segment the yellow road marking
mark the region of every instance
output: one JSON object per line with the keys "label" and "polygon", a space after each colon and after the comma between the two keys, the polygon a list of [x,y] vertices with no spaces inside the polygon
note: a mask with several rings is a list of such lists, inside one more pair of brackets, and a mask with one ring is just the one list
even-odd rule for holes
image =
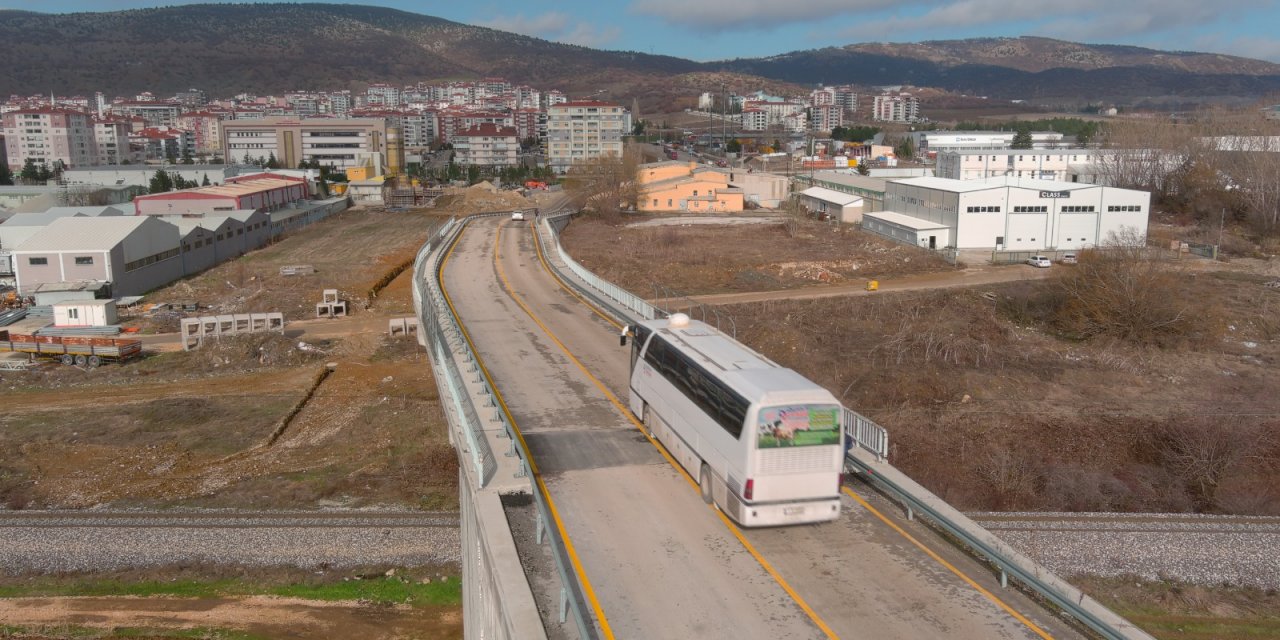
{"label": "yellow road marking", "polygon": [[592,304],[571,288],[566,286],[562,281],[560,277],[554,270],[550,269],[544,254],[541,249],[541,244],[538,240],[539,234],[536,221],[532,230],[535,236],[533,243],[540,262],[545,270],[557,284],[557,286],[578,300],[590,311],[616,328],[621,328],[622,325],[609,316],[598,310],[596,306]]}
{"label": "yellow road marking", "polygon": [[964,573],[888,518],[864,499],[847,487],[842,487],[843,491],[874,515],[929,556],[997,605],[1017,620],[1025,625],[1032,631],[1046,640],[1052,640],[1052,636],[1015,610],[998,597],[974,581]]}
{"label": "yellow road marking", "polygon": [[[672,467],[678,471],[693,488],[698,488],[697,482],[671,456],[664,446],[645,429],[643,425],[621,401],[595,376],[586,367],[541,320],[512,288],[498,259],[500,254],[495,250],[495,262],[499,277],[507,293],[578,368],[606,397],[628,421],[632,423],[660,453]],[[771,565],[745,537],[739,528],[722,511],[712,506],[714,512],[748,552],[828,638],[839,638],[825,622]],[[500,245],[502,226],[500,224],[494,246]],[[578,297],[583,304],[591,308],[590,304]],[[548,268],[544,260],[543,267]]]}
{"label": "yellow road marking", "polygon": [[[531,455],[528,455],[527,462],[539,489],[545,500],[550,514],[565,545],[565,550],[583,586],[584,593],[595,613],[604,637],[612,640],[614,635],[589,579],[586,575],[571,539],[564,526],[554,502]],[[492,379],[466,329],[459,320],[458,325],[474,356],[479,368],[512,427],[526,454],[530,451],[524,437],[496,385]],[[452,313],[457,318],[457,312],[443,284],[441,290]],[[442,272],[457,245],[456,239],[442,261],[440,268]],[[500,225],[495,241],[495,249],[497,249],[502,227]],[[465,226],[458,238],[466,231]]]}

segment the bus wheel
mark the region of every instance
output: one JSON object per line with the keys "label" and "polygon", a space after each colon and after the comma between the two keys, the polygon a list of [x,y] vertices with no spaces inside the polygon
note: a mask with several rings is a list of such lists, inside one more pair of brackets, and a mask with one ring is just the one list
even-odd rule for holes
{"label": "bus wheel", "polygon": [[703,463],[700,471],[699,484],[701,497],[705,504],[713,504],[712,485],[712,478],[711,473],[707,464]]}

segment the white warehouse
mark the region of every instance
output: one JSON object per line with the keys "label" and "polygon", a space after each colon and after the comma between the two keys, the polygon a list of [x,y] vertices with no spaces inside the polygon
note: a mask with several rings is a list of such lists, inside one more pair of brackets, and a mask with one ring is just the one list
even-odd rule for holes
{"label": "white warehouse", "polygon": [[1008,177],[983,180],[956,180],[932,177],[921,177],[888,182],[884,201],[885,209],[894,215],[869,212],[863,214],[863,228],[896,240],[925,247],[1025,251],[1082,249],[1104,243],[1114,234],[1130,231],[1146,239],[1151,196],[1147,192],[1086,184]]}

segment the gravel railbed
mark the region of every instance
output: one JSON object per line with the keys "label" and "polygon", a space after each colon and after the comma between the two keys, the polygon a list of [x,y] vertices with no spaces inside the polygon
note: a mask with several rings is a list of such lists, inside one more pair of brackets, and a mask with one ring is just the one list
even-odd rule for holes
{"label": "gravel railbed", "polygon": [[1102,576],[1136,575],[1148,579],[1172,579],[1200,585],[1230,584],[1268,589],[1280,587],[1280,519],[1264,517],[1228,517],[1179,514],[1125,514],[979,513],[970,515],[976,522],[1046,567],[1063,576],[1086,574]]}
{"label": "gravel railbed", "polygon": [[191,563],[254,566],[281,566],[346,568],[371,565],[416,566],[459,565],[461,549],[457,514],[430,514],[407,512],[220,513],[214,512],[175,513],[89,512],[0,512],[0,572],[15,574],[102,571]]}

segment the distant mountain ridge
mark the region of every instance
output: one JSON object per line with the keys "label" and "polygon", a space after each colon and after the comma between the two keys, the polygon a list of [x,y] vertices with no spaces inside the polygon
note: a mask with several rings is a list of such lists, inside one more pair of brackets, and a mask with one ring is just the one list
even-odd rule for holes
{"label": "distant mountain ridge", "polygon": [[734,72],[734,90],[755,89],[754,75],[763,87],[785,83],[926,86],[993,98],[1119,100],[1153,97],[1197,99],[1219,96],[1258,96],[1280,91],[1280,64],[1216,54],[1159,51],[1120,45],[1088,45],[1043,38],[986,38],[901,44],[863,43],[756,58],[700,63],[675,57],[578,47],[388,8],[329,4],[200,4],[100,13],[52,14],[0,9],[0,39],[11,53],[0,71],[0,95],[44,93],[129,95],[146,89],[161,94],[197,87],[216,97],[242,92],[275,93],[298,89],[360,89],[363,82],[408,83],[496,76],[546,89],[559,88],[577,95],[603,94],[617,101],[638,98],[653,105],[669,106],[711,73]]}
{"label": "distant mountain ridge", "polygon": [[842,49],[857,53],[915,59],[952,67],[977,64],[1003,67],[1034,73],[1057,69],[1095,70],[1119,67],[1151,67],[1200,74],[1280,75],[1280,64],[1230,55],[1182,51],[1163,51],[1127,45],[1090,45],[1041,37],[1023,36],[909,43],[865,43],[848,45]]}

